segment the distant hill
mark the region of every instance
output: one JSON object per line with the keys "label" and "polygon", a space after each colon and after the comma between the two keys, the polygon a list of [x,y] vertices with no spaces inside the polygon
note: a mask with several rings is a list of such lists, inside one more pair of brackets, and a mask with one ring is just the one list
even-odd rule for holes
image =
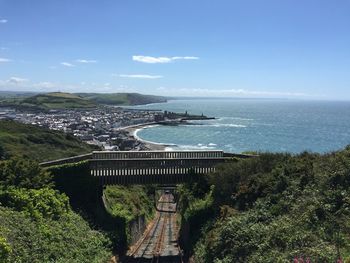
{"label": "distant hill", "polygon": [[6,120],[0,120],[0,155],[15,156],[22,156],[31,158],[40,161],[45,161],[68,157],[91,152],[97,148],[87,144],[72,135],[66,134],[62,132],[47,129],[36,126],[23,124],[18,122]]}
{"label": "distant hill", "polygon": [[136,93],[110,93],[106,94],[100,93],[78,93],[79,96],[85,98],[94,102],[98,104],[113,105],[124,105],[122,106],[131,105],[141,105],[153,103],[158,103],[165,102],[168,100],[164,97],[160,96],[149,95],[145,95]]}
{"label": "distant hill", "polygon": [[38,110],[65,109],[85,109],[94,108],[100,105],[129,106],[127,105],[141,105],[153,103],[167,102],[165,97],[149,95],[146,95],[135,93],[70,93],[56,92],[35,94],[35,95],[27,93],[3,92],[5,93],[0,93],[0,107],[13,107],[25,110]]}
{"label": "distant hill", "polygon": [[36,107],[40,109],[57,109],[78,108],[93,108],[97,106],[93,101],[86,99],[74,94],[68,93],[56,92],[51,93],[40,94],[26,98],[19,102],[19,105],[23,107]]}
{"label": "distant hill", "polygon": [[0,91],[0,98],[21,98],[26,97],[33,96],[38,94],[38,92],[34,92],[20,91]]}

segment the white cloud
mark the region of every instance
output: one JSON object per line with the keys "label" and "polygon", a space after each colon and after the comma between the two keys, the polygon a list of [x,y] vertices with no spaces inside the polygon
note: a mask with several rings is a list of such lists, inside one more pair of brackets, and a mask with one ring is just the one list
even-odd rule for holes
{"label": "white cloud", "polygon": [[12,60],[5,58],[0,58],[0,63],[10,62]]}
{"label": "white cloud", "polygon": [[119,85],[121,86],[114,85],[110,83],[88,83],[84,81],[77,83],[68,83],[54,82],[48,81],[34,82],[24,78],[12,77],[6,80],[0,80],[0,90],[4,90],[21,91],[49,92],[61,91],[62,92],[97,92],[106,93],[127,91],[130,92],[136,92],[135,88]]}
{"label": "white cloud", "polygon": [[198,60],[199,58],[200,57],[188,56],[183,56],[165,57],[158,57],[146,56],[138,55],[136,56],[132,56],[132,60],[135,61],[139,62],[152,64],[159,63],[169,63],[176,60]]}
{"label": "white cloud", "polygon": [[213,89],[191,88],[172,88],[160,87],[156,89],[160,95],[166,94],[170,96],[187,96],[210,97],[234,97],[238,96],[245,97],[252,97],[256,98],[260,97],[281,98],[287,98],[320,97],[320,95],[311,95],[304,93],[295,92],[271,91],[264,91],[241,89]]}
{"label": "white cloud", "polygon": [[28,79],[17,77],[12,77],[4,82],[7,82],[5,83],[17,85],[20,84],[30,81]]}
{"label": "white cloud", "polygon": [[119,84],[118,86],[112,83],[89,83],[85,81],[77,83],[63,83],[46,81],[34,82],[22,77],[14,76],[6,80],[0,80],[0,89],[3,90],[26,91],[32,91],[47,92],[59,90],[63,92],[123,92],[136,92],[150,94],[172,96],[207,97],[236,97],[259,98],[289,98],[312,99],[325,99],[324,95],[320,94],[309,94],[301,92],[260,90],[240,88],[224,89],[191,88],[168,87],[146,88],[127,86]]}
{"label": "white cloud", "polygon": [[77,59],[76,62],[79,63],[89,64],[90,63],[97,63],[97,60],[93,60],[81,59]]}
{"label": "white cloud", "polygon": [[67,62],[61,62],[61,66],[62,65],[66,67],[74,67],[76,66],[72,64]]}
{"label": "white cloud", "polygon": [[43,82],[41,82],[33,84],[33,86],[37,87],[38,88],[49,89],[53,89],[57,88],[57,84],[51,82],[45,81]]}
{"label": "white cloud", "polygon": [[156,79],[163,78],[163,76],[159,75],[155,75],[139,74],[120,74],[119,77],[126,78],[130,78],[147,79]]}
{"label": "white cloud", "polygon": [[8,20],[6,19],[0,19],[0,24],[4,24],[8,22]]}

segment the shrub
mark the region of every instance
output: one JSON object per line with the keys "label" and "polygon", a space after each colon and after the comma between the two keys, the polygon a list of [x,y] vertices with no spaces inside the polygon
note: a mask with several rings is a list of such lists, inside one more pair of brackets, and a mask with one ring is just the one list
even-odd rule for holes
{"label": "shrub", "polygon": [[52,186],[52,176],[48,172],[44,170],[39,166],[37,162],[31,160],[19,158],[13,158],[4,161],[0,161],[0,186],[5,187],[14,187],[39,189],[39,188]]}

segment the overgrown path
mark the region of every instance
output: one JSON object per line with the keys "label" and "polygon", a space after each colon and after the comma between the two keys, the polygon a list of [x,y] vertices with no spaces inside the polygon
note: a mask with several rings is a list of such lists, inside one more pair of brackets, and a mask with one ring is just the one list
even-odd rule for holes
{"label": "overgrown path", "polygon": [[178,246],[177,237],[176,206],[173,195],[169,193],[165,193],[160,197],[157,212],[154,220],[149,225],[141,238],[128,253],[128,257],[124,262],[182,262],[180,250]]}

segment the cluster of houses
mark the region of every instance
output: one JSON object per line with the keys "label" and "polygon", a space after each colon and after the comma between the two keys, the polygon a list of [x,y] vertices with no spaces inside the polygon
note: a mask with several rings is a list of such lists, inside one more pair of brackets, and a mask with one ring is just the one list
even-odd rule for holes
{"label": "cluster of houses", "polygon": [[106,150],[124,150],[137,149],[142,150],[143,144],[137,140],[125,130],[121,129],[124,127],[147,123],[162,121],[164,118],[164,113],[160,111],[146,110],[140,110],[112,107],[102,107],[97,109],[85,110],[53,110],[46,112],[35,113],[18,111],[11,109],[0,109],[0,119],[12,119],[26,124],[30,124],[48,128],[53,130],[57,130],[72,134],[84,141],[90,144],[98,145]]}

